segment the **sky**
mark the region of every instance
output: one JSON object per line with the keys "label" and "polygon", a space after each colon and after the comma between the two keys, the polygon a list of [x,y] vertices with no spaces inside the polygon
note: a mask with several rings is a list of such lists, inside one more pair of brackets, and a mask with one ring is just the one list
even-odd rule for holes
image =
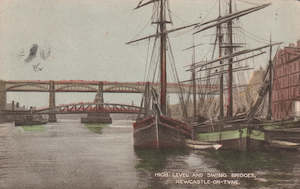
{"label": "sky", "polygon": [[[139,0],[0,0],[0,79],[7,80],[92,80],[119,81],[143,81],[145,65],[147,54],[147,42],[134,45],[125,45],[127,41],[153,33],[154,27],[148,26],[152,8],[150,6],[133,11]],[[271,6],[256,13],[240,19],[243,27],[251,33],[268,40],[271,32],[273,41],[282,41],[286,45],[300,39],[300,26],[298,18],[300,14],[300,2],[293,0],[236,0],[237,9],[241,10],[259,4],[271,2]],[[173,27],[189,24],[217,17],[217,0],[170,0],[173,22]],[[181,32],[170,34],[177,68],[181,80],[189,79],[190,74],[185,71],[184,66],[191,63],[191,52],[181,50],[191,45],[192,39],[191,30]],[[48,105],[48,94],[30,93],[8,93],[8,102],[14,99],[25,105]],[[57,94],[57,104],[68,102],[85,101],[92,101],[95,94]],[[23,62],[33,44],[38,44],[39,49],[51,49],[51,55],[45,61],[38,56],[29,63]],[[140,95],[121,95],[105,94],[105,101],[130,103],[134,101],[137,105]],[[197,57],[200,61],[210,49],[204,47],[197,50]],[[212,40],[204,34],[195,36],[197,42]],[[267,59],[259,58],[255,67],[264,66]],[[42,71],[34,71],[32,66],[38,64],[43,67]],[[249,47],[254,47],[260,43],[249,40]],[[213,33],[212,29],[205,34],[209,35]],[[26,56],[21,56],[22,52]]]}

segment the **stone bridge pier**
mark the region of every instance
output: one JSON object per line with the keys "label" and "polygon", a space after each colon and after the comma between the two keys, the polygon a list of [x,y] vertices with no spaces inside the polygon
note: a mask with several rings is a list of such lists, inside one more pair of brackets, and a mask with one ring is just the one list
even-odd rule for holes
{"label": "stone bridge pier", "polygon": [[49,86],[49,105],[50,111],[48,117],[49,115],[48,120],[48,122],[57,122],[57,120],[55,112],[55,108],[56,104],[55,103],[55,86],[54,81],[50,81]]}
{"label": "stone bridge pier", "polygon": [[1,79],[0,84],[0,110],[2,110],[6,109],[7,100],[7,96],[5,86],[5,81],[2,81]]}
{"label": "stone bridge pier", "polygon": [[[109,113],[101,112],[95,112],[91,113],[88,113],[86,118],[81,118],[81,122],[84,123],[112,123],[112,120]],[[103,87],[103,82],[99,82],[98,86],[98,90],[94,100],[94,104],[95,102],[97,104],[97,108],[101,109],[103,102],[104,104]]]}
{"label": "stone bridge pier", "polygon": [[1,113],[1,111],[6,109],[7,99],[7,93],[5,87],[5,81],[1,80],[0,81],[0,122],[2,122],[6,120],[6,116]]}

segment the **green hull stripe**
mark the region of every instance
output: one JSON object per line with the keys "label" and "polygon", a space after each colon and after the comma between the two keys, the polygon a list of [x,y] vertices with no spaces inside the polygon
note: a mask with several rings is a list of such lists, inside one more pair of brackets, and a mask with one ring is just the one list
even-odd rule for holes
{"label": "green hull stripe", "polygon": [[[247,128],[243,128],[242,130],[241,128],[241,133],[240,132],[239,130],[235,130],[219,132],[207,133],[203,133],[197,134],[197,140],[201,141],[216,142],[220,140],[226,140],[239,139],[241,134],[242,138],[246,138],[247,136]],[[253,139],[260,140],[264,140],[264,133],[260,131],[254,130],[253,129],[250,138]]]}
{"label": "green hull stripe", "polygon": [[251,139],[260,140],[264,140],[264,132],[256,130],[252,130],[250,137]]}

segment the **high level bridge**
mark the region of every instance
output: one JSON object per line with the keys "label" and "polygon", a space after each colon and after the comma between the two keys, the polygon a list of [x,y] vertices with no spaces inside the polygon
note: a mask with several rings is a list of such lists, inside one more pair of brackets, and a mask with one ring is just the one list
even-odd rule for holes
{"label": "high level bridge", "polygon": [[[144,94],[147,90],[146,86],[154,88],[159,90],[160,83],[138,82],[121,82],[99,81],[70,80],[63,80],[55,81],[51,80],[47,81],[35,80],[9,80],[5,81],[1,80],[0,83],[0,111],[6,110],[7,96],[7,92],[44,92],[49,93],[49,121],[55,122],[56,118],[57,108],[55,102],[55,93],[75,92],[78,93],[100,93],[101,99],[101,103],[104,103],[103,93],[137,93]],[[167,83],[167,92],[175,94],[178,93],[189,93],[192,85],[188,84],[181,84],[180,86],[176,83]],[[207,92],[215,91],[219,86],[208,86],[202,85],[196,87],[206,89]],[[127,106],[128,110],[132,110]],[[197,91],[200,93],[200,90]],[[124,108],[126,105],[123,105]]]}

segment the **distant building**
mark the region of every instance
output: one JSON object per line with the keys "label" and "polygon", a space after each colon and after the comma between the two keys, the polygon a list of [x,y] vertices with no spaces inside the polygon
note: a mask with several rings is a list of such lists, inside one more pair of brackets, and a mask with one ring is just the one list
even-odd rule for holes
{"label": "distant building", "polygon": [[23,106],[20,106],[18,102],[15,102],[11,103],[7,103],[6,106],[6,110],[14,110],[12,109],[16,110],[20,110],[18,111],[22,110],[26,110],[26,108],[23,104]]}
{"label": "distant building", "polygon": [[272,115],[274,120],[283,120],[288,119],[296,117],[294,116],[300,117],[300,40],[298,40],[297,45],[291,44],[287,47],[278,50],[274,58],[274,73],[272,91]]}

